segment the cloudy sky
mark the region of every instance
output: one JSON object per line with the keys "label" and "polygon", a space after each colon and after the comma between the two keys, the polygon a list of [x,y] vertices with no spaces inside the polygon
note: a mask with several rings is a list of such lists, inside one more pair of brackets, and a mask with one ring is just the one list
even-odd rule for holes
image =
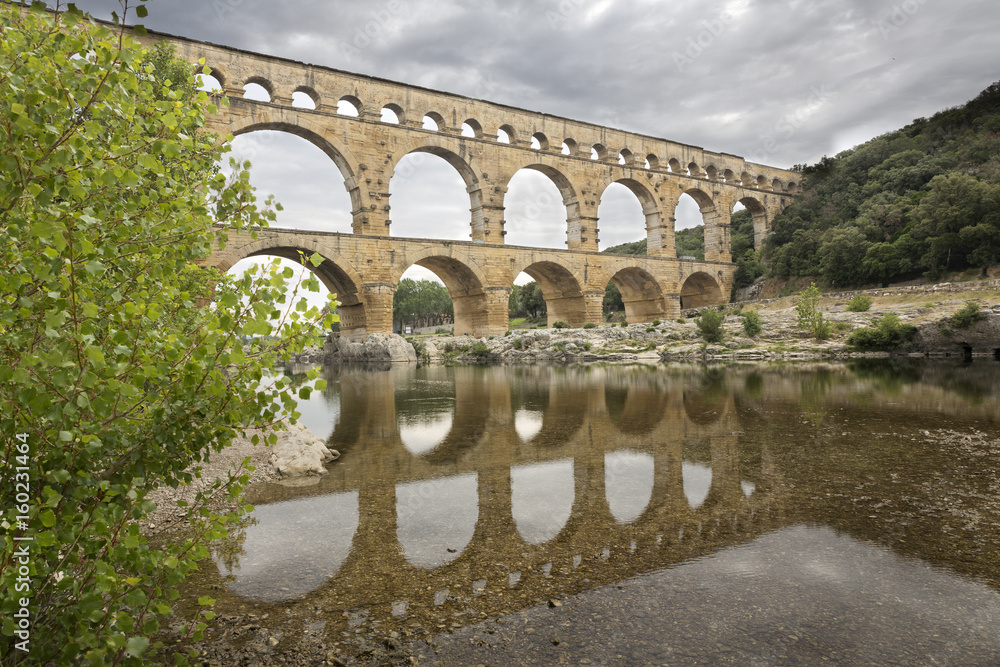
{"label": "cloudy sky", "polygon": [[[150,0],[145,24],[149,29],[470,96],[671,139],[781,167],[811,163],[940,110],[964,103],[1000,77],[1000,5],[994,0],[733,0],[722,2],[678,0],[378,0],[371,2],[335,0]],[[291,135],[260,133],[239,138],[234,149],[254,156],[254,183],[283,202],[281,225],[350,232],[349,200],[334,166],[316,149]],[[457,172],[437,157],[427,156],[392,185],[393,235],[468,239],[469,201]],[[565,210],[545,176],[522,172],[516,176],[507,199],[508,244],[565,247]],[[612,186],[601,200],[601,247],[642,238],[644,225],[637,200],[621,186]],[[77,6],[101,19],[120,7],[115,0],[79,0]],[[700,224],[697,208],[685,200],[678,214],[680,228]]]}

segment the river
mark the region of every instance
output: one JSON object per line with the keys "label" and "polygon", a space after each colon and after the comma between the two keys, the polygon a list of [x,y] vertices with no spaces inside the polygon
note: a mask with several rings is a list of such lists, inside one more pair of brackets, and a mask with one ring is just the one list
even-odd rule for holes
{"label": "river", "polygon": [[[208,638],[243,655],[274,653],[398,664],[485,665],[593,664],[597,665],[1000,664],[1000,374],[997,362],[864,361],[849,364],[467,367],[325,368],[326,389],[300,404],[303,422],[342,454],[325,476],[271,483],[250,490],[254,510],[191,582],[197,591],[210,590],[222,618],[253,620],[240,628],[214,629]],[[287,371],[303,383],[302,368]]]}

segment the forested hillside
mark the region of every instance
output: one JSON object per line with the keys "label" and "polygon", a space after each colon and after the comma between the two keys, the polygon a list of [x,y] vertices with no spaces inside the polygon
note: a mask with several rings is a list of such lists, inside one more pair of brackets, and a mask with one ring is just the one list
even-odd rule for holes
{"label": "forested hillside", "polygon": [[941,112],[929,119],[918,119],[903,129],[887,134],[801,170],[803,190],[801,200],[776,217],[761,254],[772,275],[781,278],[811,276],[833,288],[908,280],[923,276],[933,280],[950,271],[988,267],[1000,262],[1000,83],[996,83],[966,105]]}

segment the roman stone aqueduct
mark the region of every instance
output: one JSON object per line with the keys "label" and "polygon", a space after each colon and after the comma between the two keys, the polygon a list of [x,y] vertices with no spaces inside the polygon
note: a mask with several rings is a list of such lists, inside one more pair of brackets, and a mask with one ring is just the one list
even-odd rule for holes
{"label": "roman stone aqueduct", "polygon": [[[248,256],[271,255],[297,259],[299,250],[325,257],[316,272],[340,303],[341,332],[352,337],[392,330],[392,296],[403,273],[414,263],[432,270],[446,284],[455,305],[455,332],[480,336],[504,333],[508,327],[508,300],[515,278],[524,271],[539,284],[548,307],[549,324],[561,319],[576,327],[601,320],[602,298],[611,279],[620,289],[630,323],[678,316],[680,309],[727,302],[733,281],[729,218],[738,202],[753,213],[756,247],[767,233],[771,219],[791,201],[799,180],[796,173],[746,162],[743,158],[657,138],[461,96],[186,39],[150,33],[149,40],[168,39],[176,45],[179,57],[194,63],[203,59],[229,100],[210,121],[209,128],[224,137],[269,129],[292,133],[319,147],[340,169],[352,203],[352,234],[269,229],[255,239],[237,234],[209,262],[225,270]],[[470,202],[470,239],[464,242],[391,237],[389,184],[404,156],[426,152],[445,159],[464,178]],[[504,198],[510,181],[520,169],[533,169],[549,177],[561,194],[567,217],[565,251],[505,245]],[[604,192],[613,183],[623,184],[638,198],[645,216],[648,257],[598,253],[599,229],[598,207]],[[676,257],[674,241],[675,210],[684,193],[698,202],[705,224],[705,261]],[[247,83],[262,86],[271,100],[257,101],[243,98]],[[337,111],[347,101],[358,111],[356,116]]]}

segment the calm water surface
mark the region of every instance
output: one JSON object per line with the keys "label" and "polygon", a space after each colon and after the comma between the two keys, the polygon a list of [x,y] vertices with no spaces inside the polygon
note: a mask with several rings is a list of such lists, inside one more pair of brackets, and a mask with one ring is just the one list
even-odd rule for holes
{"label": "calm water surface", "polygon": [[255,511],[194,583],[214,589],[218,612],[267,614],[282,647],[320,643],[346,654],[394,636],[424,664],[734,664],[889,664],[1000,665],[1000,431],[1000,364],[985,361],[970,365],[913,363],[796,366],[408,367],[381,370],[325,369],[328,388],[300,406],[305,424],[343,454],[324,477],[270,484],[252,491]]}

